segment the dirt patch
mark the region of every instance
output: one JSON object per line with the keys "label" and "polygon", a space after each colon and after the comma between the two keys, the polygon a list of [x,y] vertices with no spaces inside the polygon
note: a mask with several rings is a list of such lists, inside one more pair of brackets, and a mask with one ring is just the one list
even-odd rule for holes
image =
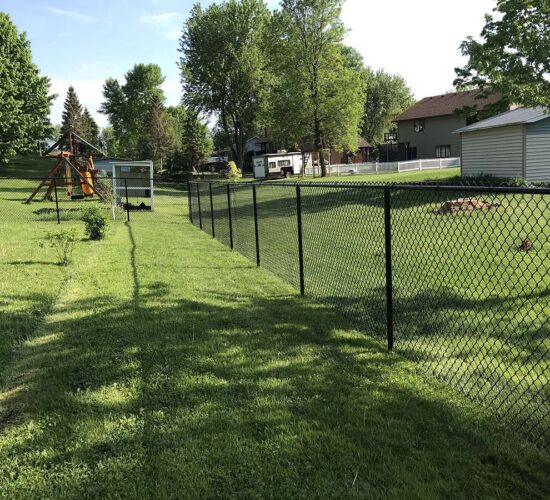
{"label": "dirt patch", "polygon": [[452,214],[463,211],[468,211],[483,210],[487,211],[498,207],[501,205],[494,203],[490,203],[477,198],[472,197],[470,198],[459,198],[455,200],[451,200],[446,202],[434,212],[437,214],[442,215]]}

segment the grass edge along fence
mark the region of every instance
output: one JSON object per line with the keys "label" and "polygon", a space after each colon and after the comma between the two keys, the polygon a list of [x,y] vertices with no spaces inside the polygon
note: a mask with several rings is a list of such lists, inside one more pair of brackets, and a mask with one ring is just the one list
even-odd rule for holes
{"label": "grass edge along fence", "polygon": [[548,331],[550,262],[550,188],[524,188],[398,184],[381,185],[361,183],[226,183],[189,181],[188,186],[189,221],[213,237],[289,282],[301,292],[332,306],[353,319],[361,329],[385,342],[388,348],[416,362],[422,370],[436,376],[494,412],[503,421],[546,450],[550,439],[550,391],[548,382],[550,347]]}

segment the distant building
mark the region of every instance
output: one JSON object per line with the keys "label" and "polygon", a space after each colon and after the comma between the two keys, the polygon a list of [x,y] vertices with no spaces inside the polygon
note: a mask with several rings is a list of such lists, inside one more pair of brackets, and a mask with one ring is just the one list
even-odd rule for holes
{"label": "distant building", "polygon": [[[462,155],[460,136],[452,133],[457,129],[471,124],[478,121],[478,114],[489,107],[497,105],[501,100],[501,96],[495,93],[485,96],[480,89],[428,97],[422,99],[395,119],[398,131],[398,144],[394,145],[399,157],[395,159],[403,161],[417,159],[458,157]],[[382,153],[380,160],[384,160]]]}
{"label": "distant building", "polygon": [[462,175],[466,176],[489,175],[500,177],[522,177],[529,181],[550,181],[550,116],[545,108],[521,108],[509,111],[493,117],[459,129],[455,131],[455,137],[461,140],[462,160]]}

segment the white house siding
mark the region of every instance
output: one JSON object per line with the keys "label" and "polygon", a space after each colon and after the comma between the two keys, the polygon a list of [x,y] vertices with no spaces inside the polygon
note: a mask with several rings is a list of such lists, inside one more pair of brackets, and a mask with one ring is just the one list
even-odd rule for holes
{"label": "white house siding", "polygon": [[499,177],[518,177],[523,176],[524,150],[524,125],[503,127],[462,133],[462,176],[493,175]]}
{"label": "white house siding", "polygon": [[527,125],[526,138],[526,179],[529,181],[550,181],[550,118],[538,122]]}

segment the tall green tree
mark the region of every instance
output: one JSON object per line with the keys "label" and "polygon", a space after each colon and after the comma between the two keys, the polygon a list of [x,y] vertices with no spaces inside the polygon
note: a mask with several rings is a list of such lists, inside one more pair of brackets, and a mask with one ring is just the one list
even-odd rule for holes
{"label": "tall green tree", "polygon": [[493,15],[486,15],[486,23],[481,33],[481,40],[477,41],[471,37],[462,43],[461,48],[462,54],[468,57],[468,63],[462,68],[456,68],[457,78],[454,85],[461,88],[473,85],[488,91],[492,90],[500,92],[507,102],[529,106],[536,106],[540,105],[550,107],[550,3],[546,0],[498,0]]}
{"label": "tall green tree", "polygon": [[25,33],[19,34],[16,27],[7,14],[0,12],[0,162],[7,163],[16,155],[36,148],[37,142],[46,138],[51,132],[49,117],[51,103],[55,96],[49,94],[50,86],[49,79],[41,76],[37,67],[32,61],[30,45]]}
{"label": "tall green tree", "polygon": [[99,110],[107,116],[112,127],[121,154],[137,159],[145,159],[150,151],[150,144],[148,140],[147,124],[150,117],[152,107],[158,102],[164,104],[165,96],[161,86],[164,80],[160,67],[154,64],[136,64],[125,76],[126,82],[122,86],[116,79],[108,78],[103,88],[104,101]]}
{"label": "tall green tree", "polygon": [[411,91],[403,77],[387,73],[381,69],[375,72],[367,67],[363,73],[366,95],[364,110],[364,116],[362,128],[362,134],[370,144],[379,144],[383,142],[385,133],[394,127],[393,120],[408,108],[414,104],[414,98]]}
{"label": "tall green tree", "polygon": [[98,146],[100,142],[100,132],[99,127],[96,122],[87,108],[83,109],[80,127],[81,132],[83,138],[93,145]]}
{"label": "tall green tree", "polygon": [[188,109],[183,123],[182,136],[182,148],[185,165],[188,170],[193,170],[200,166],[208,157],[213,149],[213,145],[212,136],[207,126],[201,122],[197,114]]}
{"label": "tall green tree", "polygon": [[118,141],[112,126],[108,126],[103,128],[100,133],[99,144],[102,150],[108,155],[112,157],[116,157],[122,155]]}
{"label": "tall green tree", "polygon": [[82,136],[84,135],[83,128],[83,109],[76,92],[73,86],[69,86],[65,100],[62,115],[62,121],[61,130],[62,134],[66,134],[69,129]]}
{"label": "tall green tree", "polygon": [[271,29],[276,38],[273,43],[273,59],[277,82],[273,85],[271,114],[272,126],[275,137],[300,144],[313,141],[314,148],[319,154],[322,176],[327,175],[326,162],[321,150],[331,147],[354,152],[357,148],[357,136],[363,116],[364,86],[360,73],[348,65],[343,49],[343,39],[345,32],[340,16],[342,0],[281,0],[282,10],[276,15]]}
{"label": "tall green tree", "polygon": [[204,10],[198,3],[193,7],[190,18],[186,22],[180,42],[180,51],[182,55],[180,63],[184,93],[184,103],[197,112],[217,115],[220,124],[229,138],[233,158],[239,167],[243,167],[245,142],[255,126],[265,101],[266,86],[269,75],[267,68],[269,58],[265,51],[265,39],[270,13],[262,0],[228,0],[219,4],[213,4]]}
{"label": "tall green tree", "polygon": [[150,155],[161,171],[163,169],[166,158],[174,151],[176,142],[175,133],[172,123],[166,111],[162,102],[157,98],[152,103],[146,123],[147,140],[150,150]]}

